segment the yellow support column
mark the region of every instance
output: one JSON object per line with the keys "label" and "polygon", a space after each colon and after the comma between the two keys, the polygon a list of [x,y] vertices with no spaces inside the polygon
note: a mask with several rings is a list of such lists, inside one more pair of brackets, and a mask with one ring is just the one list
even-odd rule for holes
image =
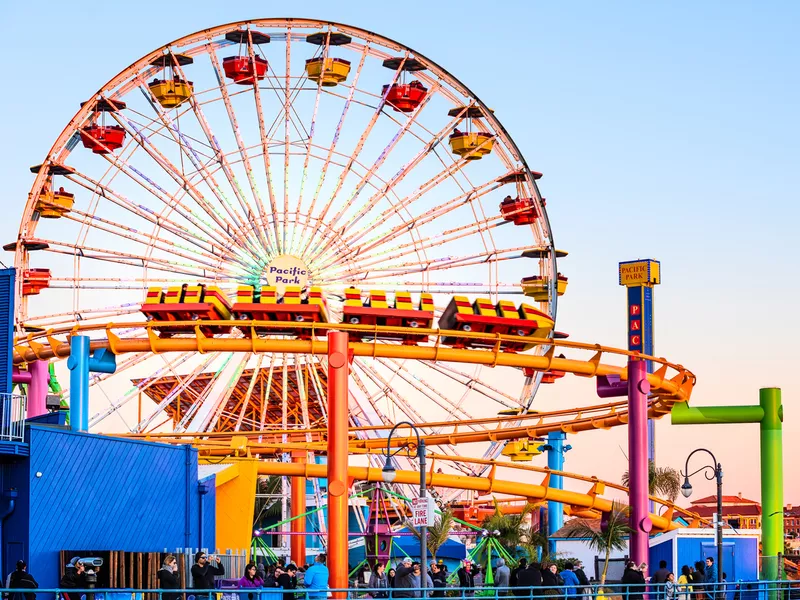
{"label": "yellow support column", "polygon": [[253,520],[258,472],[258,459],[242,459],[216,474],[216,546],[221,549],[248,549],[251,543],[253,528]]}

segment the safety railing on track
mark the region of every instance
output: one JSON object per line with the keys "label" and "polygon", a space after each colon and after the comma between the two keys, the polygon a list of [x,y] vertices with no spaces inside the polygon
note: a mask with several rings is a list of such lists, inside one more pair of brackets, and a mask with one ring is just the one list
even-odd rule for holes
{"label": "safety railing on track", "polygon": [[480,587],[377,588],[355,587],[344,589],[309,589],[255,588],[223,585],[213,590],[185,589],[103,589],[99,588],[89,589],[32,588],[3,590],[10,600],[25,600],[26,596],[35,593],[39,598],[54,595],[57,600],[297,600],[320,600],[330,598],[357,600],[408,598],[527,598],[531,600],[794,600],[800,599],[800,581],[787,580],[773,581],[740,581],[733,582],[683,585],[678,583],[671,587],[665,584],[628,585],[616,583],[573,587],[567,586],[505,587],[486,586]]}

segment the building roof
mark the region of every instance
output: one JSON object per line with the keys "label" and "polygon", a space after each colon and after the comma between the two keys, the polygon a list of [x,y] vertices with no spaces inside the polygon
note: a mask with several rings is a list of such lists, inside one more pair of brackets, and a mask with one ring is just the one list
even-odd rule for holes
{"label": "building roof", "polygon": [[557,538],[568,538],[568,535],[578,522],[588,525],[594,532],[600,532],[601,523],[600,519],[576,518],[568,521],[550,537]]}
{"label": "building roof", "polygon": [[[745,498],[740,495],[734,496],[723,495],[722,498],[723,504],[742,504],[746,505],[750,504],[754,505],[758,505],[758,502]],[[713,495],[695,500],[691,502],[692,505],[716,503],[717,499],[717,495]]]}
{"label": "building roof", "polygon": [[[751,505],[727,506],[723,505],[723,517],[750,517],[761,516],[762,512],[760,505]],[[692,508],[700,517],[711,518],[716,511],[716,507],[706,506],[696,506]]]}

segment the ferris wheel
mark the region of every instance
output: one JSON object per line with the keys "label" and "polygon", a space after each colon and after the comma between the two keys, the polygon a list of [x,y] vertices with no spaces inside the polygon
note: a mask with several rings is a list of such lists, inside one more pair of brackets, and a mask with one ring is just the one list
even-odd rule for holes
{"label": "ferris wheel", "polygon": [[[491,310],[519,311],[524,303],[554,322],[557,297],[567,285],[556,269],[556,249],[534,173],[492,111],[453,75],[421,54],[380,35],[342,24],[302,19],[269,19],[227,24],[180,38],[132,63],[85,101],[40,165],[24,211],[17,241],[5,247],[14,251],[18,275],[17,333],[89,323],[145,321],[149,303],[169,304],[179,295],[201,293],[226,305],[273,294],[276,302],[323,305],[329,322],[359,322],[352,306],[428,309],[440,320],[456,298],[465,307],[488,301]],[[120,355],[116,374],[92,377],[90,428],[101,432],[306,430],[325,425],[325,357],[286,353],[177,353]],[[506,368],[359,356],[352,365],[350,420],[353,427],[379,426],[406,420],[423,424],[428,434],[483,417],[528,412],[543,374]],[[489,442],[479,449],[485,458],[498,456],[502,446]],[[439,451],[456,455],[465,448],[452,446]],[[455,465],[469,474],[485,467]],[[390,338],[380,343],[400,344],[417,342]],[[243,336],[237,328],[214,335]],[[546,345],[525,350],[543,354]],[[477,422],[464,427],[497,427]]]}

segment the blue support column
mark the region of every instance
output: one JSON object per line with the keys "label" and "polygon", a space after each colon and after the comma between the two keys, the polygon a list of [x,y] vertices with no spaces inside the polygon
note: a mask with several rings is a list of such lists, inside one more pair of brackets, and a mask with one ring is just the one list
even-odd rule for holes
{"label": "blue support column", "polygon": [[[548,435],[548,443],[545,447],[547,454],[547,463],[549,469],[557,471],[563,471],[564,463],[564,454],[570,447],[565,448],[564,443],[567,435],[563,432],[550,432]],[[552,537],[563,525],[564,520],[563,515],[563,507],[562,503],[552,501],[548,501],[547,508],[547,521],[548,551],[550,555],[554,555],[556,551],[555,542]],[[551,474],[550,479],[550,487],[557,489],[563,489],[563,476],[559,475]]]}
{"label": "blue support column", "polygon": [[67,363],[70,374],[70,424],[72,431],[84,432],[88,431],[89,378],[90,340],[88,336],[75,335],[70,338],[70,355]]}

